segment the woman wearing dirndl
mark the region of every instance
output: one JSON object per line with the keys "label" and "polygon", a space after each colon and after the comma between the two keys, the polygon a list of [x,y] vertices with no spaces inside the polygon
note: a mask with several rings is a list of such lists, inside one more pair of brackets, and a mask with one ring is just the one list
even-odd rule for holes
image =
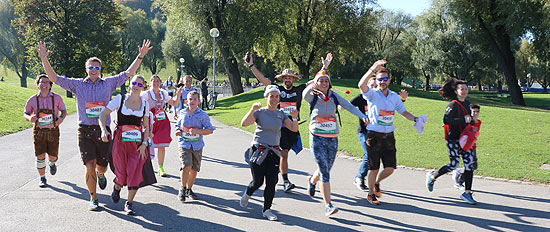
{"label": "woman wearing dirndl", "polygon": [[163,168],[165,153],[165,148],[169,146],[172,140],[171,135],[171,130],[170,121],[166,114],[165,107],[166,103],[175,107],[179,102],[179,98],[181,94],[181,88],[177,89],[176,99],[170,97],[167,91],[160,88],[162,82],[159,76],[154,75],[149,79],[152,84],[152,89],[146,91],[142,94],[142,98],[147,101],[153,116],[152,135],[153,147],[157,148],[158,156],[158,162],[159,166],[158,173],[161,176],[166,176],[166,173]]}
{"label": "woman wearing dirndl", "polygon": [[104,142],[110,140],[110,134],[106,127],[106,117],[113,111],[117,111],[117,124],[113,138],[113,160],[116,178],[114,180],[115,185],[111,196],[114,203],[118,203],[120,199],[120,192],[123,186],[128,186],[128,198],[124,208],[127,215],[134,215],[135,211],[133,210],[132,203],[139,188],[156,182],[150,159],[147,153],[147,141],[149,137],[149,121],[148,114],[149,108],[147,102],[141,98],[140,93],[145,87],[145,82],[143,76],[134,76],[131,82],[130,93],[125,95],[118,95],[110,101],[105,110],[101,113],[99,122],[102,133],[102,139]]}

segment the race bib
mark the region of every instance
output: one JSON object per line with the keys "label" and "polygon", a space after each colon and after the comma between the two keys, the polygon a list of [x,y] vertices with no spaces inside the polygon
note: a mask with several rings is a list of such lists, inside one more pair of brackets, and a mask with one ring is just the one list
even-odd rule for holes
{"label": "race bib", "polygon": [[392,111],[380,110],[378,119],[377,123],[378,125],[387,126],[391,126],[393,125],[394,115],[394,111]]}
{"label": "race bib", "polygon": [[188,99],[184,99],[183,102],[183,106],[182,106],[185,111],[188,107],[187,100]]}
{"label": "race bib", "polygon": [[54,120],[53,119],[53,114],[39,113],[38,124],[40,126],[44,126],[53,124]]}
{"label": "race bib", "polygon": [[365,113],[368,112],[368,105],[365,105],[364,107]]}
{"label": "race bib", "polygon": [[155,115],[157,121],[167,120],[166,119],[166,115],[164,111],[161,111]]}
{"label": "race bib", "polygon": [[141,142],[141,133],[140,128],[134,125],[123,125],[122,128],[122,141],[125,142]]}
{"label": "race bib", "polygon": [[101,101],[97,102],[87,102],[85,103],[86,113],[86,117],[89,118],[99,118],[100,113],[102,112],[105,107],[105,102]]}
{"label": "race bib", "polygon": [[194,134],[194,135],[189,132],[191,128],[200,129],[197,127],[185,127],[185,125],[182,129],[182,137],[185,142],[192,142],[199,141],[200,139],[200,135],[196,134]]}
{"label": "race bib", "polygon": [[280,102],[280,109],[288,116],[290,116],[290,112],[293,110],[297,110],[297,103],[295,102]]}
{"label": "race bib", "polygon": [[333,135],[337,134],[337,129],[336,118],[334,117],[317,117],[316,120],[315,130],[315,134],[320,134]]}

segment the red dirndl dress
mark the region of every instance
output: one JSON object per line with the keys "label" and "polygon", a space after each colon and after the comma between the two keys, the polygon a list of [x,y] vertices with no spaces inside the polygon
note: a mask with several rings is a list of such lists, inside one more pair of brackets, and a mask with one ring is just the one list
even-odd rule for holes
{"label": "red dirndl dress", "polygon": [[160,95],[160,99],[154,99],[154,92],[152,95],[152,90],[147,92],[149,96],[150,111],[152,112],[154,121],[153,126],[153,132],[152,130],[153,135],[152,139],[155,148],[164,147],[168,147],[172,141],[171,134],[171,127],[170,122],[166,113],[164,109],[164,106],[167,101],[161,93]]}

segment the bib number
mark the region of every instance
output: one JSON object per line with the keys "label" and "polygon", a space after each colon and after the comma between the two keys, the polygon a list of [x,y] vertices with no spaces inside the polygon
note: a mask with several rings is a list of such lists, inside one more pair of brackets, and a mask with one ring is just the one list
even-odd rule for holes
{"label": "bib number", "polygon": [[394,115],[394,111],[392,111],[380,110],[378,119],[377,124],[383,126],[391,126],[393,125]]}
{"label": "bib number", "polygon": [[166,119],[166,115],[164,111],[161,111],[155,115],[157,121],[167,120]]}
{"label": "bib number", "polygon": [[288,116],[290,116],[290,112],[293,110],[297,110],[297,103],[295,102],[280,102],[280,109]]}
{"label": "bib number", "polygon": [[140,142],[142,141],[141,137],[141,133],[140,128],[134,125],[123,125],[122,128],[122,142]]}
{"label": "bib number", "polygon": [[185,142],[192,142],[199,141],[200,139],[200,135],[196,134],[191,134],[190,131],[191,128],[200,129],[197,127],[183,127],[182,130],[182,137]]}
{"label": "bib number", "polygon": [[44,126],[53,124],[53,114],[39,113],[38,124],[40,126]]}
{"label": "bib number", "polygon": [[335,135],[337,130],[336,118],[334,117],[317,117],[316,120],[315,130],[315,134]]}
{"label": "bib number", "polygon": [[89,118],[99,118],[100,113],[102,112],[105,107],[105,102],[101,101],[97,102],[87,102],[85,103],[86,113],[86,117]]}

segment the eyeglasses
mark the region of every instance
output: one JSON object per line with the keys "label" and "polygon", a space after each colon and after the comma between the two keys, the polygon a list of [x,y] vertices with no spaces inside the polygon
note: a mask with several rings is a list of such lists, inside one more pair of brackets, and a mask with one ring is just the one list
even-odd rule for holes
{"label": "eyeglasses", "polygon": [[143,84],[138,82],[135,82],[135,81],[130,84],[135,85],[137,85],[139,87],[143,87]]}
{"label": "eyeglasses", "polygon": [[89,66],[88,69],[90,70],[94,70],[94,69],[98,71],[102,68],[100,67]]}
{"label": "eyeglasses", "polygon": [[385,78],[378,78],[377,80],[380,82],[384,81],[388,81],[390,79],[387,77],[383,77]]}

